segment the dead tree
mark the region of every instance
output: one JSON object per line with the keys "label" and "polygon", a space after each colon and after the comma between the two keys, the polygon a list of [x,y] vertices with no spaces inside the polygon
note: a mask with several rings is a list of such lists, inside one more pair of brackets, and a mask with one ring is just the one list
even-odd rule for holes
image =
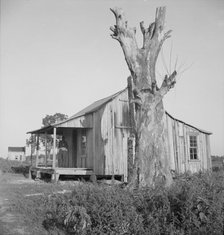
{"label": "dead tree", "polygon": [[156,62],[164,41],[170,37],[171,30],[164,33],[164,26],[166,7],[160,7],[156,9],[155,21],[150,24],[148,28],[144,26],[144,22],[140,22],[140,28],[143,35],[143,46],[139,49],[135,36],[136,32],[136,28],[129,28],[122,8],[115,8],[111,9],[116,19],[116,25],[110,28],[113,33],[111,36],[119,42],[122,48],[131,76],[128,80],[129,95],[130,107],[133,111],[132,116],[133,135],[135,136],[135,157],[129,184],[130,187],[143,186],[153,186],[158,182],[166,185],[170,185],[172,181],[169,162],[169,156],[167,138],[167,131],[165,127],[165,112],[163,104],[163,98],[168,91],[175,85],[177,72],[175,71],[170,75],[166,75],[160,87],[157,86],[156,75]]}

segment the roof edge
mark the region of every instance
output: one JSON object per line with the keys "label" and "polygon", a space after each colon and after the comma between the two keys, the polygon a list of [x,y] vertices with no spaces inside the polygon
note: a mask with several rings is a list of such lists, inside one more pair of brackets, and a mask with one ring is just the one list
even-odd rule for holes
{"label": "roof edge", "polygon": [[[107,100],[96,108],[88,112],[86,112],[82,114],[76,116],[76,114],[75,114],[69,118],[60,122],[54,124],[54,125],[56,128],[58,124],[59,125],[71,120],[82,117],[83,116],[88,115],[98,110],[103,106],[111,101],[115,98],[120,94],[126,90],[127,88],[126,86],[126,88],[118,92],[117,92],[114,94],[105,98],[103,98],[92,103],[94,103],[100,101],[104,99],[109,99]],[[78,114],[80,112],[82,112],[80,111],[78,112],[76,113]]]}
{"label": "roof edge", "polygon": [[168,116],[174,120],[184,124],[192,128],[196,129],[196,130],[205,134],[206,134],[210,135],[214,133],[207,131],[206,131],[198,128],[194,126],[183,121],[176,118],[175,118],[166,111],[165,112]]}

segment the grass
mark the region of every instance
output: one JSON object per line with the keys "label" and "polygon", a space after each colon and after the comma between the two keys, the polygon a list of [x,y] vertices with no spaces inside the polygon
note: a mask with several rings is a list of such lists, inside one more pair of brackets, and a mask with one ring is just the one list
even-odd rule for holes
{"label": "grass", "polygon": [[[121,188],[115,185],[109,186],[104,185],[79,182],[74,183],[64,182],[57,184],[53,184],[41,182],[35,182],[31,184],[12,185],[13,189],[10,211],[18,214],[22,217],[24,225],[33,224],[29,228],[30,234],[103,234],[135,234],[139,235],[150,234],[170,234],[174,235],[193,234],[224,234],[224,171],[212,172],[208,172],[191,175],[187,174],[181,175],[176,178],[174,183],[169,189],[158,186],[154,188],[145,188],[133,191]],[[62,194],[54,193],[66,189],[71,191],[71,193]],[[28,193],[42,193],[42,195],[26,197]]]}
{"label": "grass", "polygon": [[[0,187],[3,192],[1,194],[3,197],[8,199],[8,204],[7,213],[13,214],[14,216],[20,220],[14,222],[16,227],[16,223],[21,223],[22,225],[29,234],[37,235],[42,234],[47,234],[47,232],[42,225],[44,219],[49,207],[49,201],[53,198],[58,194],[62,194],[64,191],[62,190],[72,191],[75,186],[79,182],[63,182],[58,184],[54,184],[48,183],[41,181],[36,181],[25,179],[24,177],[14,174],[6,174],[7,180],[5,184],[1,181]],[[11,179],[8,178],[11,177]]]}

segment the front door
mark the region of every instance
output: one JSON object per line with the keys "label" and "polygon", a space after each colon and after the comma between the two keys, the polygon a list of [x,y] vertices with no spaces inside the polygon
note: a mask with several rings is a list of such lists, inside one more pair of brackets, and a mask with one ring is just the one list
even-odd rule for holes
{"label": "front door", "polygon": [[77,134],[78,136],[77,130],[74,130],[73,133],[73,167],[77,168],[75,167],[77,167],[77,149],[78,151],[77,146]]}
{"label": "front door", "polygon": [[86,168],[87,166],[87,130],[85,129],[80,129],[79,132],[77,140],[79,142],[77,143],[78,149],[78,167],[82,168]]}

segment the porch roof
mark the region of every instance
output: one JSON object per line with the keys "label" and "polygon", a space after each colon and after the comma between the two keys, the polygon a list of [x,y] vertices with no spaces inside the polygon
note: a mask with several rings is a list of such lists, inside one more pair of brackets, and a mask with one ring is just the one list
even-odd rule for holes
{"label": "porch roof", "polygon": [[53,130],[53,127],[54,126],[50,125],[46,127],[42,127],[42,128],[27,132],[27,134],[43,134],[47,133],[52,130]]}
{"label": "porch roof", "polygon": [[[112,100],[125,90],[126,88],[125,89],[118,92],[112,95],[105,98],[99,100],[95,102],[78,112],[74,115],[63,121],[50,125],[46,127],[43,127],[39,129],[27,132],[29,134],[45,134],[45,133],[49,134],[53,134],[53,128],[56,127],[57,129],[57,133],[60,133],[60,130],[63,128],[92,128],[92,121],[90,117],[88,117],[86,116],[96,111],[102,107],[104,105]],[[85,126],[81,123],[83,123],[83,118],[81,118],[85,116],[86,118],[85,122],[86,122]]]}
{"label": "porch roof", "polygon": [[[49,134],[53,134],[53,131],[54,127],[57,127],[57,124],[52,124],[54,125],[50,125],[46,127],[42,127],[42,128],[27,132],[27,134],[45,134],[45,133]],[[62,134],[62,130],[66,128],[63,127],[58,127],[57,130],[57,134],[60,134],[58,135]]]}

